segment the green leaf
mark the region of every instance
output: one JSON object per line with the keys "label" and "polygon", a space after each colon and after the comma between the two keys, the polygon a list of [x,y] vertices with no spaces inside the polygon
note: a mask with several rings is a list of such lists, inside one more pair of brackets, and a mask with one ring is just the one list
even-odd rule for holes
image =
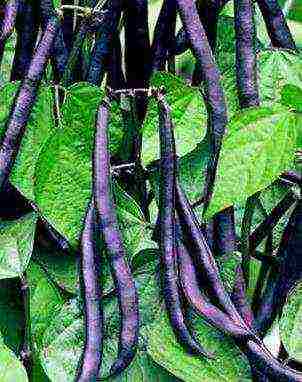
{"label": "green leaf", "polygon": [[280,329],[281,338],[284,346],[290,357],[302,363],[302,284],[300,283],[289,297],[287,302],[283,309],[282,315],[279,323]]}
{"label": "green leaf", "polygon": [[[63,122],[64,128],[56,131],[48,141],[40,155],[35,175],[36,179],[35,190],[36,202],[43,216],[61,233],[68,238],[72,245],[76,245],[79,237],[86,208],[91,195],[92,169],[91,162],[94,136],[96,110],[103,95],[100,89],[91,85],[79,84],[70,88],[67,94],[67,98],[62,109]],[[133,225],[141,230],[142,220],[137,219],[137,206],[132,198],[120,195],[121,190],[117,185],[114,192],[119,204],[123,205],[117,209],[123,210],[122,215],[126,219],[122,222],[126,227],[129,222],[129,230],[134,230]],[[109,126],[111,153],[116,153],[122,138],[122,132],[115,116]],[[127,204],[122,200],[128,198]],[[136,209],[135,215],[130,214]],[[133,249],[132,244],[129,244],[129,248]],[[136,237],[136,243],[141,240]]]}
{"label": "green leaf", "polygon": [[[217,31],[217,44],[215,50],[215,58],[219,68],[223,74],[228,68],[234,68],[235,64],[235,31],[233,13],[231,17],[227,16],[223,16],[219,17]],[[233,9],[230,10],[233,11]]]}
{"label": "green leaf", "polygon": [[207,325],[200,319],[195,332],[198,338],[205,348],[215,353],[215,359],[211,360],[199,357],[195,357],[188,355],[178,343],[168,320],[165,314],[161,314],[150,331],[149,342],[147,348],[148,353],[153,359],[157,363],[184,382],[199,382],[202,380],[215,382],[219,380],[230,381],[234,381],[243,380],[250,377],[249,365],[247,361],[240,352],[231,340],[221,334],[215,329]]}
{"label": "green leaf", "polygon": [[261,101],[270,104],[280,100],[283,86],[287,84],[298,86],[302,89],[302,55],[292,52],[275,49],[270,49],[259,53],[258,58],[259,84],[259,89]]}
{"label": "green leaf", "polygon": [[209,218],[215,213],[231,205],[244,203],[247,197],[268,186],[281,172],[291,168],[293,164],[294,154],[297,142],[297,138],[299,134],[297,130],[298,125],[295,114],[281,107],[277,106],[274,108],[252,108],[239,114],[231,120],[228,126],[230,133],[225,137],[220,156],[213,196],[208,210],[206,216]]}
{"label": "green leaf", "polygon": [[15,221],[5,222],[0,222],[0,279],[17,277],[22,275],[28,265],[32,253],[37,217],[35,213],[31,213]]}
{"label": "green leaf", "polygon": [[47,86],[41,86],[38,95],[33,111],[28,123],[25,135],[20,148],[19,154],[17,157],[13,172],[12,173],[10,179],[15,186],[20,190],[25,197],[34,201],[35,170],[39,155],[47,141],[47,139],[53,132],[55,128],[53,113],[53,96],[51,88]]}
{"label": "green leaf", "polygon": [[41,246],[35,248],[34,254],[34,260],[36,260],[53,280],[63,289],[75,295],[78,291],[79,285],[78,274],[77,261],[76,257],[71,254],[68,254],[56,251],[52,248],[46,248]]}
{"label": "green leaf", "polygon": [[[177,150],[178,155],[183,155],[189,152],[204,137],[206,126],[206,110],[199,89],[187,85],[184,80],[171,74],[163,72],[157,72],[151,79],[151,86],[157,87],[164,86],[166,93],[166,98],[171,108],[171,112],[174,125],[174,131]],[[143,163],[147,164],[159,158],[158,118],[158,110],[156,100],[150,99],[147,113],[143,128],[143,135],[142,158]]]}
{"label": "green leaf", "polygon": [[31,334],[34,347],[37,351],[41,348],[43,335],[53,318],[59,311],[64,302],[57,289],[47,277],[46,273],[36,263],[32,262],[26,274],[27,276],[27,280],[30,290],[30,312]]}
{"label": "green leaf", "polygon": [[301,113],[302,111],[302,89],[297,86],[288,84],[284,86],[281,92],[281,101],[284,105],[288,106]]}
{"label": "green leaf", "polygon": [[24,312],[22,307],[19,288],[20,284],[18,283],[17,279],[6,279],[4,280],[0,280],[0,337],[2,337],[6,345],[15,352],[19,351],[23,333],[22,332],[22,328],[24,320]]}
{"label": "green leaf", "polygon": [[1,382],[27,382],[28,380],[26,371],[22,364],[15,355],[10,349],[6,347],[2,339],[0,337],[0,378]]}
{"label": "green leaf", "polygon": [[[40,153],[47,139],[54,130],[53,108],[53,98],[51,88],[47,86],[42,85],[39,90],[36,102],[28,122],[18,155],[10,179],[15,186],[30,200],[34,200],[35,167]],[[7,84],[0,89],[0,135],[4,134],[5,123],[9,115],[16,94],[19,86],[19,82]]]}

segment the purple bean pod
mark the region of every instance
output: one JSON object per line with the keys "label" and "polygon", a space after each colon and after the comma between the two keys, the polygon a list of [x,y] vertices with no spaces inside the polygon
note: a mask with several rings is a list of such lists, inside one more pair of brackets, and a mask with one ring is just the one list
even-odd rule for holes
{"label": "purple bean pod", "polygon": [[279,220],[283,217],[286,212],[296,201],[294,194],[290,192],[274,207],[269,215],[265,218],[263,222],[259,224],[251,234],[249,238],[249,242],[250,242],[249,246],[251,251],[254,251],[257,247],[274,227],[275,227]]}
{"label": "purple bean pod", "polygon": [[121,13],[121,0],[110,0],[106,9],[106,13],[97,33],[97,37],[91,54],[87,76],[86,81],[99,86],[102,82],[106,69],[108,69],[108,60],[111,61],[112,57],[113,43],[117,41],[118,35],[118,31],[117,31]]}
{"label": "purple bean pod", "polygon": [[[54,42],[53,49],[51,55],[51,60],[54,72],[55,81],[59,81],[63,74],[68,60],[68,52],[66,48],[64,39],[62,25],[58,30],[57,35]],[[52,0],[41,0],[40,3],[41,16],[41,20],[42,30],[44,30],[50,17],[57,17]]]}
{"label": "purple bean pod", "polygon": [[256,0],[259,7],[263,17],[266,25],[267,31],[271,40],[272,45],[277,48],[292,49],[296,49],[296,45],[292,36],[281,7],[280,6],[277,0]]}
{"label": "purple bean pod", "polygon": [[175,33],[176,15],[176,4],[174,0],[164,0],[155,28],[154,32],[154,36],[151,49],[152,53],[152,72],[164,70],[167,62],[169,51],[170,53],[172,47]]}
{"label": "purple bean pod", "polygon": [[6,41],[7,39],[11,34],[12,33],[15,26],[18,8],[19,1],[17,0],[9,0],[6,5],[5,8],[5,12],[4,19],[2,22],[0,34],[0,41],[1,43]]}
{"label": "purple bean pod", "polygon": [[113,89],[124,89],[126,86],[126,81],[122,66],[123,66],[122,57],[122,51],[120,37],[116,35],[113,40],[112,54],[109,60],[108,77],[108,85]]}
{"label": "purple bean pod", "polygon": [[[64,13],[64,18],[62,24],[63,36],[66,48],[68,52],[69,55],[72,49],[74,33],[73,28],[73,16],[74,12],[71,10],[65,10]],[[62,5],[72,5],[74,4],[74,0],[62,0]]]}
{"label": "purple bean pod", "polygon": [[175,147],[172,122],[170,114],[170,109],[163,95],[159,93],[158,97],[160,146],[161,157],[160,176],[161,180],[159,194],[159,245],[162,257],[163,277],[163,293],[166,306],[171,324],[177,339],[183,344],[190,353],[210,357],[212,355],[202,348],[189,331],[183,314],[179,292],[179,287],[177,277],[177,253],[175,237],[175,162],[176,158],[175,153]]}
{"label": "purple bean pod", "polygon": [[129,266],[127,262],[126,255],[119,228],[115,205],[111,195],[110,172],[110,157],[107,133],[107,128],[109,117],[109,105],[105,99],[100,105],[97,115],[93,164],[93,179],[94,201],[97,211],[99,226],[105,245],[108,258],[115,286],[117,292],[121,317],[121,330],[120,334],[118,358],[111,367],[110,373],[114,375],[118,374],[128,367],[135,355],[138,341],[139,322],[138,301],[138,297],[133,277]]}
{"label": "purple bean pod", "polygon": [[256,33],[254,19],[254,5],[253,0],[234,0],[236,42],[236,75],[239,103],[240,107],[243,108],[259,106],[260,103],[257,80],[257,71],[256,48],[255,44],[256,42]]}
{"label": "purple bean pod", "polygon": [[238,312],[239,312],[247,325],[251,328],[253,327],[254,318],[252,310],[246,295],[246,288],[245,281],[241,265],[238,265],[236,269],[235,283],[234,284],[231,299]]}
{"label": "purple bean pod", "polygon": [[213,220],[213,225],[214,247],[213,251],[215,255],[220,256],[226,255],[231,253],[235,251],[237,246],[236,245],[235,219],[234,214],[234,207],[232,206],[225,209],[214,215]]}
{"label": "purple bean pod", "polygon": [[196,269],[198,269],[199,274],[207,283],[210,294],[221,309],[239,326],[246,328],[248,327],[234,306],[229,295],[228,295],[219,276],[219,270],[205,238],[204,234],[200,228],[197,217],[195,215],[185,195],[177,182],[176,187],[176,208],[180,221],[183,232],[186,245],[192,254]]}
{"label": "purple bean pod", "polygon": [[103,311],[101,301],[100,274],[100,255],[97,250],[95,236],[96,226],[95,211],[93,201],[88,206],[81,238],[81,277],[83,286],[85,329],[85,343],[75,381],[80,382],[87,382],[95,380],[98,377],[101,365],[103,346]]}
{"label": "purple bean pod", "polygon": [[8,179],[16,159],[24,132],[35,101],[38,89],[45,67],[47,63],[56,33],[60,24],[58,19],[51,18],[49,21],[32,59],[29,68],[17,94],[9,117],[6,123],[5,133],[0,146],[0,186],[1,188]]}
{"label": "purple bean pod", "polygon": [[[215,50],[216,43],[217,37],[218,17],[220,11],[219,6],[216,2],[200,2],[198,5],[198,12],[201,22],[203,26],[210,46],[213,53]],[[197,62],[194,69],[192,80],[192,86],[198,86],[202,83],[203,79],[203,72],[199,62]]]}
{"label": "purple bean pod", "polygon": [[38,36],[39,27],[38,12],[38,7],[35,6],[33,0],[19,0],[18,9],[16,20],[17,41],[16,43],[15,54],[12,67],[11,77],[11,81],[23,80],[30,66]]}
{"label": "purple bean pod", "polygon": [[227,120],[227,112],[225,99],[220,81],[220,73],[215,63],[209,43],[204,29],[199,18],[195,2],[192,0],[177,0],[178,8],[182,22],[189,40],[192,51],[201,70],[203,81],[205,96],[205,101],[207,106],[208,116],[208,136],[210,144],[211,152],[210,158],[208,163],[206,177],[204,193],[205,199],[205,209],[208,205],[212,194],[219,154]]}
{"label": "purple bean pod", "polygon": [[254,335],[247,327],[243,327],[234,322],[228,315],[220,310],[214,305],[212,304],[201,290],[198,281],[193,261],[190,255],[184,245],[178,242],[178,254],[177,256],[178,262],[180,283],[185,296],[191,307],[199,314],[210,324],[240,342],[254,337]]}
{"label": "purple bean pod", "polygon": [[262,294],[261,304],[255,319],[255,325],[259,332],[264,336],[278,315],[281,313],[287,297],[289,293],[302,279],[302,203],[299,201],[289,220],[289,221],[284,231],[278,250],[278,257],[280,260],[280,265],[277,271],[273,268],[271,268],[263,295]]}
{"label": "purple bean pod", "polygon": [[302,382],[302,374],[290,368],[283,365],[276,359],[273,356],[264,346],[251,340],[248,341],[246,346],[242,348],[242,349],[248,358],[252,368],[265,378],[264,381],[289,382]]}

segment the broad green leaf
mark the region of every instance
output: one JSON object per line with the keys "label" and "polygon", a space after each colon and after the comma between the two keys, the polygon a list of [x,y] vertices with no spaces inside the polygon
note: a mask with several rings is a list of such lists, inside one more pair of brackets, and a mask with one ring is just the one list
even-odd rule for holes
{"label": "broad green leaf", "polygon": [[[52,225],[75,245],[79,237],[86,208],[91,195],[92,168],[91,164],[95,118],[96,111],[103,93],[99,88],[85,84],[79,84],[70,88],[67,93],[67,98],[62,109],[63,122],[64,128],[56,132],[48,141],[43,151],[40,155],[36,172],[36,185],[35,189],[36,201],[41,212]],[[119,213],[123,218],[120,222],[125,228],[124,234],[131,242],[126,243],[131,251],[140,243],[145,231],[141,229],[145,224],[137,205],[133,199],[126,195],[119,186],[115,185],[114,192]],[[109,126],[111,154],[116,152],[122,138],[122,131],[115,116]],[[128,235],[127,229],[132,233]]]}
{"label": "broad green leaf", "polygon": [[77,293],[79,287],[78,272],[77,261],[76,257],[71,254],[69,254],[58,252],[51,248],[40,247],[35,247],[34,258],[47,272],[50,276],[60,287],[68,292],[75,294]]}
{"label": "broad green leaf", "polygon": [[7,347],[5,345],[1,337],[0,340],[0,382],[27,382],[28,380],[26,371],[21,362],[11,350]]}
{"label": "broad green leaf", "polygon": [[53,113],[53,96],[51,88],[46,86],[42,86],[39,91],[38,97],[28,124],[24,138],[22,142],[18,156],[10,179],[14,185],[18,188],[25,197],[31,200],[34,200],[35,175],[35,170],[39,155],[47,141],[47,139],[53,132],[55,128]]}
{"label": "broad green leaf", "polygon": [[3,280],[0,280],[0,335],[7,346],[11,349],[16,352],[19,350],[22,339],[22,329],[24,317],[24,312],[22,307],[20,294],[19,287],[20,285],[17,279],[7,279]]}
{"label": "broad green leaf", "polygon": [[17,277],[22,275],[22,274],[27,268],[32,253],[37,217],[35,213],[31,213],[15,221],[3,222],[0,221],[0,279]]}
{"label": "broad green leaf", "polygon": [[275,49],[270,49],[259,53],[258,58],[259,84],[259,89],[261,101],[270,104],[280,100],[281,95],[281,91],[284,85],[289,84],[301,87],[302,89],[302,58],[301,54]]}
{"label": "broad green leaf", "polygon": [[284,346],[290,357],[302,363],[302,284],[300,283],[289,297],[287,302],[283,309],[282,315],[279,323],[280,329],[281,338]]}
{"label": "broad green leaf", "polygon": [[65,304],[59,312],[53,317],[53,321],[49,324],[45,332],[43,339],[42,347],[39,353],[41,364],[45,372],[51,381],[70,382],[74,381],[74,377],[83,344],[83,319],[80,315],[76,300],[75,300]]}
{"label": "broad green leaf", "polygon": [[302,113],[302,88],[298,87],[299,86],[291,85],[290,84],[284,86],[281,92],[281,100],[282,104],[283,104],[290,107],[299,112]]}
{"label": "broad green leaf", "polygon": [[235,37],[234,18],[226,16],[221,16],[218,21],[217,36],[217,42],[215,50],[215,55],[216,61],[222,74],[229,68],[233,68],[235,65]]}
{"label": "broad green leaf", "polygon": [[188,355],[176,340],[172,329],[166,315],[162,314],[154,323],[154,326],[151,328],[147,350],[152,359],[171,373],[185,382],[199,382],[203,380],[210,382],[215,382],[221,380],[229,382],[243,380],[250,377],[249,365],[247,361],[230,339],[222,335],[215,329],[207,325],[200,319],[195,331],[200,341],[207,350],[215,352],[215,359],[211,360],[203,358]]}
{"label": "broad green leaf", "polygon": [[[166,93],[166,98],[171,108],[171,112],[174,125],[174,131],[177,150],[178,155],[183,155],[191,151],[198,142],[200,142],[204,135],[206,126],[206,111],[199,89],[187,85],[184,80],[171,74],[162,72],[158,72],[151,78],[151,86],[157,87],[164,86]],[[158,110],[156,100],[150,99],[147,113],[143,128],[143,135],[142,158],[144,164],[147,164],[154,160],[159,158],[158,118]]]}
{"label": "broad green leaf", "polygon": [[[29,200],[34,200],[34,195],[33,191],[35,180],[35,166],[39,155],[47,139],[54,130],[53,107],[53,100],[51,88],[42,84],[39,91],[36,102],[28,122],[21,145],[10,180]],[[4,134],[5,122],[9,115],[11,107],[20,84],[16,82],[7,84],[0,89],[0,135]]]}
{"label": "broad green leaf", "polygon": [[229,123],[229,128],[230,134],[225,137],[220,155],[220,159],[217,170],[216,181],[213,196],[208,210],[205,216],[210,217],[215,213],[231,205],[243,203],[247,197],[266,187],[276,179],[281,172],[291,168],[293,164],[294,152],[296,147],[297,137],[299,134],[296,115],[281,107],[277,106],[274,108],[256,108],[250,109],[239,114]]}
{"label": "broad green leaf", "polygon": [[64,302],[57,289],[40,266],[33,262],[32,261],[26,274],[29,287],[30,303],[30,312],[31,334],[32,341],[37,352],[41,348],[43,335],[53,318],[59,311]]}

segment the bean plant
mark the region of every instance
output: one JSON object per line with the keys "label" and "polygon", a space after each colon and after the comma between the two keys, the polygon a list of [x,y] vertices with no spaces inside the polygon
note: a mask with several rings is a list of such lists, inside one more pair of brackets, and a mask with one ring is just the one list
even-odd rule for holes
{"label": "bean plant", "polygon": [[4,0],[0,8],[0,382],[179,382],[219,381],[302,382],[302,172],[302,38],[302,4],[297,0]]}

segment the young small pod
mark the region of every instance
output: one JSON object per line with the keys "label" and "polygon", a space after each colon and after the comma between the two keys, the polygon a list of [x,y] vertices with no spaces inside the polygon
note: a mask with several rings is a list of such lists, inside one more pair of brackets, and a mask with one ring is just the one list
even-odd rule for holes
{"label": "young small pod", "polygon": [[93,185],[94,203],[96,207],[98,220],[98,224],[106,250],[107,255],[117,293],[121,318],[121,328],[119,342],[118,358],[112,366],[110,371],[111,375],[115,375],[119,374],[129,366],[135,355],[138,341],[139,322],[138,301],[138,297],[133,277],[127,261],[126,254],[119,229],[117,215],[114,201],[111,195],[110,168],[110,157],[107,133],[107,128],[109,117],[109,105],[107,100],[103,100],[100,105],[97,114],[94,151],[93,160]]}

